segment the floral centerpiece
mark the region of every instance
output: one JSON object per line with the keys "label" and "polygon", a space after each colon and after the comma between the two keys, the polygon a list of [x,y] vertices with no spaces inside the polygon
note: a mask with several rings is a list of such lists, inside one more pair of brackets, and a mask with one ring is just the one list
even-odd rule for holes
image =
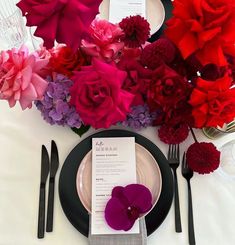
{"label": "floral centerpiece", "polygon": [[[159,126],[158,135],[162,141],[168,144],[178,144],[186,139],[189,133],[189,129],[222,125],[235,119],[235,90],[233,86],[235,71],[235,33],[233,29],[235,22],[235,4],[233,0],[187,0],[174,0],[173,5],[173,17],[166,22],[166,28],[162,36],[153,42],[148,42],[150,35],[150,25],[142,16],[130,16],[125,18],[119,23],[114,24],[96,17],[101,0],[58,0],[52,1],[40,0],[21,0],[17,5],[22,11],[27,20],[27,26],[36,26],[35,36],[41,37],[44,41],[44,45],[38,50],[32,53],[25,47],[0,52],[0,98],[8,101],[11,108],[18,101],[23,109],[31,108],[33,102],[48,123],[71,127],[79,133],[91,127],[98,128],[108,128],[112,125],[119,124],[138,130],[150,126]],[[219,153],[211,143],[200,143],[196,142],[189,149],[187,153],[189,163],[194,170],[200,173],[209,173],[219,166]],[[209,151],[214,157],[209,160],[204,153]]]}

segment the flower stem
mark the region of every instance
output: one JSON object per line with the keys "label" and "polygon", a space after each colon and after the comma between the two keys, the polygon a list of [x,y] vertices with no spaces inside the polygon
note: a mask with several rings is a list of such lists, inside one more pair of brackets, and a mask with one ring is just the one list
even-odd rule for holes
{"label": "flower stem", "polygon": [[198,142],[196,138],[195,134],[192,128],[190,126],[190,130],[195,141],[196,142]]}

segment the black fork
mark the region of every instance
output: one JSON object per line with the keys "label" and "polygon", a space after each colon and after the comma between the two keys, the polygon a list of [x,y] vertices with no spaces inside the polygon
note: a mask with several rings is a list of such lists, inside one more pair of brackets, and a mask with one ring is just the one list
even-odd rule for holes
{"label": "black fork", "polygon": [[193,214],[192,200],[192,196],[191,189],[190,180],[193,176],[193,172],[189,167],[187,163],[185,154],[185,152],[183,156],[182,167],[182,176],[187,180],[188,188],[188,227],[189,243],[190,245],[194,245],[196,244],[195,239],[194,229]]}
{"label": "black fork", "polygon": [[168,161],[170,166],[173,171],[174,175],[174,194],[175,212],[175,228],[176,232],[182,232],[181,222],[180,211],[179,199],[178,186],[177,176],[176,171],[179,166],[179,161],[180,163],[179,156],[179,145],[169,145],[168,156]]}

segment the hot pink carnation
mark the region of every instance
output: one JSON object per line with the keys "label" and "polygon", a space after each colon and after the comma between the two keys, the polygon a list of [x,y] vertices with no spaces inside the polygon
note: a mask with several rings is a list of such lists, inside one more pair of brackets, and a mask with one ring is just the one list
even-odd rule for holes
{"label": "hot pink carnation", "polygon": [[55,0],[51,1],[45,0],[21,0],[17,5],[22,11],[24,16],[26,16],[27,20],[27,26],[38,26],[34,34],[34,35],[40,37],[44,40],[44,45],[48,48],[53,48],[55,40],[60,43],[65,43],[74,50],[78,48],[81,40],[86,34],[89,26],[97,14],[99,6],[102,0]]}
{"label": "hot pink carnation", "polygon": [[117,56],[120,50],[124,47],[124,43],[120,41],[120,39],[124,34],[123,32],[118,25],[115,25],[111,23],[106,20],[103,20],[95,19],[92,23],[89,30],[90,38],[92,40],[82,40],[83,49],[87,54],[101,59],[110,62],[108,61],[114,60]]}
{"label": "hot pink carnation", "polygon": [[27,48],[23,47],[18,50],[14,49],[6,51],[2,51],[0,55],[0,99],[8,100],[10,107],[13,107],[18,100],[22,109],[31,108],[33,100],[41,100],[43,96],[44,92],[47,87],[47,83],[39,74],[42,69],[47,65],[48,61],[46,60],[38,59],[33,55],[29,55]]}
{"label": "hot pink carnation", "polygon": [[107,128],[120,121],[124,121],[128,112],[130,111],[130,106],[134,96],[130,93],[122,89],[123,82],[126,78],[126,72],[118,70],[115,66],[107,64],[99,60],[94,59],[91,66],[82,67],[82,70],[78,72],[74,72],[72,79],[75,82],[70,91],[71,95],[71,104],[75,106],[84,124],[89,125],[95,128]]}

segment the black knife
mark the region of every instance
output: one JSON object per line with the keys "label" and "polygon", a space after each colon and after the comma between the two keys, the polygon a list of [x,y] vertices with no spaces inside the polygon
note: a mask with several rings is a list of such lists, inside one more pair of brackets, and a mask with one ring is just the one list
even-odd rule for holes
{"label": "black knife", "polygon": [[48,232],[52,232],[53,228],[54,201],[54,194],[55,176],[59,166],[59,163],[58,150],[55,142],[52,139],[51,144],[51,153],[50,172],[49,191],[48,197],[47,216],[46,231]]}
{"label": "black knife", "polygon": [[45,225],[45,188],[48,175],[49,171],[49,156],[45,146],[43,145],[42,144],[41,157],[41,175],[40,186],[39,203],[38,222],[38,238],[42,238],[44,237]]}

